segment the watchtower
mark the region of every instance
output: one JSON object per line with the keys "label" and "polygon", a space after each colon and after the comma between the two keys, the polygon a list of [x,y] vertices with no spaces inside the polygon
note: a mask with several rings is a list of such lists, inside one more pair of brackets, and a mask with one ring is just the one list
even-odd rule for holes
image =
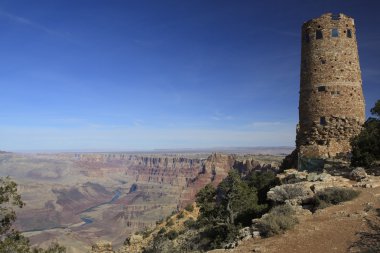
{"label": "watchtower", "polygon": [[300,82],[299,115],[299,123],[296,142],[299,158],[314,158],[321,159],[335,157],[341,154],[348,154],[351,150],[350,139],[359,134],[365,119],[365,104],[362,89],[362,82],[360,69],[354,20],[343,14],[336,15],[328,13],[317,18],[305,22],[302,27],[301,77]]}

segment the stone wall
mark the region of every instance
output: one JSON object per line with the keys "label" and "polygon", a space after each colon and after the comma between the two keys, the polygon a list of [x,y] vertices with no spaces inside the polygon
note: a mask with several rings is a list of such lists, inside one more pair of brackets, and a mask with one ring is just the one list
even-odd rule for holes
{"label": "stone wall", "polygon": [[300,157],[321,158],[334,157],[339,154],[351,152],[350,139],[358,134],[365,119],[365,107],[357,46],[355,25],[353,19],[343,14],[335,15],[328,13],[304,23],[302,27],[301,79],[300,86],[299,115],[299,125],[296,142]]}

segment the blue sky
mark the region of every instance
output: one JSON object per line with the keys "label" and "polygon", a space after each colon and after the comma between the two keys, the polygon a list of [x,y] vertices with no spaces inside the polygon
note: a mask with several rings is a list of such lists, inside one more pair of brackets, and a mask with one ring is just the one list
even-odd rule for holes
{"label": "blue sky", "polygon": [[358,31],[359,51],[368,116],[369,110],[380,97],[380,28],[379,1],[362,0],[340,1],[321,0],[275,1],[227,1],[215,0],[173,1],[57,0],[35,1],[1,0],[0,5],[1,54],[0,63],[0,149],[13,151],[22,150],[139,150],[161,148],[199,148],[245,146],[293,146],[298,115],[299,70],[300,60],[300,28],[303,22],[327,12],[341,12],[355,18]]}

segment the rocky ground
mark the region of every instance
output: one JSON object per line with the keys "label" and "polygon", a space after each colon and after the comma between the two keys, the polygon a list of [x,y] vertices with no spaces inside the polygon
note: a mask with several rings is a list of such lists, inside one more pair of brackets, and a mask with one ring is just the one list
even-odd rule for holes
{"label": "rocky ground", "polygon": [[300,212],[298,216],[300,223],[293,229],[288,231],[283,234],[268,238],[262,239],[250,239],[240,242],[236,248],[224,250],[213,250],[212,253],[233,252],[239,253],[252,252],[264,252],[301,253],[308,252],[312,253],[341,252],[379,252],[380,246],[380,177],[370,177],[363,180],[368,183],[345,180],[334,183],[345,187],[349,185],[356,187],[361,193],[356,199],[323,209],[319,210],[313,214],[309,212]]}

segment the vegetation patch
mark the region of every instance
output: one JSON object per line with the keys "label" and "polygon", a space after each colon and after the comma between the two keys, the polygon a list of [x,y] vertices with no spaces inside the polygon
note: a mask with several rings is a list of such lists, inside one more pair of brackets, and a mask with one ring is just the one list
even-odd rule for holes
{"label": "vegetation patch", "polygon": [[197,228],[197,222],[192,218],[188,218],[190,219],[187,219],[184,223],[185,226],[190,229],[194,229]]}
{"label": "vegetation patch", "polygon": [[185,217],[184,212],[182,211],[177,215],[177,219],[181,219]]}
{"label": "vegetation patch", "polygon": [[317,193],[315,197],[314,209],[322,209],[329,206],[339,204],[339,203],[351,200],[357,197],[357,196],[361,193],[357,191],[352,189],[347,188],[343,188],[331,187],[332,188],[327,188],[323,191]]}
{"label": "vegetation patch", "polygon": [[187,206],[186,204],[185,210],[189,212],[193,212],[194,210],[194,206],[192,204],[188,204]]}
{"label": "vegetation patch", "polygon": [[170,219],[166,224],[166,226],[170,226],[169,227],[174,225],[174,223],[173,219]]}
{"label": "vegetation patch", "polygon": [[29,239],[25,237],[18,231],[12,228],[13,223],[16,219],[16,213],[13,207],[21,208],[25,205],[17,191],[17,184],[8,177],[4,178],[0,178],[0,252],[19,253],[65,253],[66,251],[65,247],[62,246],[57,243],[53,243],[46,249],[31,247],[30,244]]}
{"label": "vegetation patch", "polygon": [[352,151],[352,155],[351,162],[352,166],[362,166],[367,168],[375,164],[376,161],[380,161],[380,100],[378,100],[375,105],[371,110],[373,117],[368,118],[364,125],[364,127],[360,134],[351,141]]}
{"label": "vegetation patch", "polygon": [[178,237],[178,232],[174,230],[169,231],[166,235],[167,236],[169,240],[173,240]]}
{"label": "vegetation patch", "polygon": [[269,213],[265,215],[259,220],[257,225],[259,228],[263,236],[269,237],[278,234],[280,234],[289,229],[291,229],[298,223],[298,219],[294,216],[296,212],[288,204],[277,206],[271,209]]}
{"label": "vegetation patch", "polygon": [[196,202],[200,209],[200,213],[197,222],[197,226],[202,229],[199,231],[200,239],[197,243],[200,250],[208,250],[216,248],[222,248],[227,244],[235,240],[238,234],[239,229],[245,226],[250,226],[253,218],[258,218],[268,210],[266,195],[269,189],[278,183],[274,173],[268,172],[252,172],[245,176],[241,176],[237,170],[231,170],[226,178],[215,189],[212,185],[208,185],[199,192],[196,196]]}

